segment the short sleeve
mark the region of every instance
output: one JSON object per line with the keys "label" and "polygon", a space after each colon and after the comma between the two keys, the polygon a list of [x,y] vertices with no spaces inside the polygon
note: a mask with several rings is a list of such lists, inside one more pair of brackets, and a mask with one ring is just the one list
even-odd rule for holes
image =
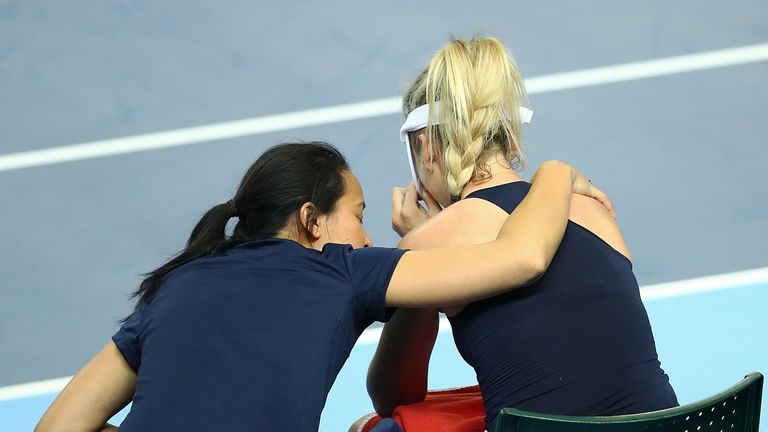
{"label": "short sleeve", "polygon": [[139,366],[141,362],[141,355],[140,332],[142,320],[144,312],[144,306],[134,311],[112,338],[125,359],[134,371],[138,372]]}
{"label": "short sleeve", "polygon": [[369,324],[375,321],[387,322],[394,310],[385,307],[385,295],[393,273],[405,250],[393,248],[381,248],[375,247],[356,249],[349,247],[346,251],[346,262],[349,276],[359,302],[363,303],[366,312],[364,315]]}

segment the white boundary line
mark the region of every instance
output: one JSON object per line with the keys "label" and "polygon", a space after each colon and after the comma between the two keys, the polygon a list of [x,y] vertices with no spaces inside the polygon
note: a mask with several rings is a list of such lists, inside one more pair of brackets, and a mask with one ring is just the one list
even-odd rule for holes
{"label": "white boundary line", "polygon": [[22,398],[42,395],[56,393],[60,392],[72,378],[72,376],[39,381],[2,387],[0,389],[0,402],[10,400],[20,399]]}
{"label": "white boundary line", "polygon": [[[307,127],[395,114],[400,113],[400,97],[393,97],[362,102],[266,116],[221,123],[84,143],[30,151],[0,155],[0,172],[67,162],[192,144]],[[574,71],[530,78],[525,81],[529,94],[557,91],[722,67],[731,66],[768,60],[768,43],[759,44],[693,54]]]}
{"label": "white boundary line", "polygon": [[708,292],[737,288],[762,283],[768,282],[768,267],[764,267],[755,269],[721,274],[672,282],[648,285],[641,288],[641,298],[645,302]]}
{"label": "white boundary line", "polygon": [[[722,290],[732,289],[761,283],[768,282],[768,267],[756,269],[697,278],[645,286],[640,289],[642,298],[644,302]],[[0,402],[28,397],[57,393],[62,390],[72,377],[66,377],[0,387]],[[356,345],[366,345],[378,342],[383,328],[379,327],[365,330],[357,341]],[[440,322],[439,333],[450,331],[450,325],[448,319],[442,318]]]}

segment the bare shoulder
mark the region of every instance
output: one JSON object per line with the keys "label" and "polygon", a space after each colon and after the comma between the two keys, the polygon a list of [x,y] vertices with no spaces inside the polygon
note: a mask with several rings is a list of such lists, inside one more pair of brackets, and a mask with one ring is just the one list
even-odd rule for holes
{"label": "bare shoulder", "polygon": [[490,202],[481,199],[469,198],[453,204],[436,215],[423,223],[406,235],[397,246],[404,248],[418,250],[487,242],[495,239],[508,214]]}
{"label": "bare shoulder", "polygon": [[591,198],[581,195],[574,194],[571,201],[570,216],[571,221],[575,222],[593,233],[619,252],[625,256],[631,261],[632,257],[617,222],[603,205]]}
{"label": "bare shoulder", "polygon": [[[508,215],[505,211],[488,201],[476,198],[468,198],[453,204],[419,226],[406,235],[397,246],[401,248],[416,250],[482,243],[494,240]],[[459,313],[465,305],[458,305],[454,307],[442,309],[449,317]]]}

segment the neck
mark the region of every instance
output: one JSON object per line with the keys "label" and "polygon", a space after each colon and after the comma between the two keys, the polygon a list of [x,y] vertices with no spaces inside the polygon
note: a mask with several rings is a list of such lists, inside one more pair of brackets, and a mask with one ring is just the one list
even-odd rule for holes
{"label": "neck", "polygon": [[291,229],[289,224],[275,235],[274,237],[280,239],[290,240],[300,244],[305,247],[310,249],[314,246],[312,242],[308,239],[306,235],[301,235],[299,230],[295,228]]}
{"label": "neck", "polygon": [[478,190],[500,185],[523,180],[512,167],[509,161],[505,160],[503,153],[499,152],[487,158],[485,161],[478,165],[481,168],[469,183],[465,187],[462,192],[461,198],[463,199],[471,193]]}

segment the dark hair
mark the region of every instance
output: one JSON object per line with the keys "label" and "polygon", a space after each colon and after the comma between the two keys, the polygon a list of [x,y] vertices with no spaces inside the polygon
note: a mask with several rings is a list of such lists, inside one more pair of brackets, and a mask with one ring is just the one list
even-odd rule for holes
{"label": "dark hair", "polygon": [[[151,302],[166,275],[175,269],[198,258],[223,252],[237,244],[249,241],[271,238],[285,228],[296,216],[302,205],[308,202],[313,203],[319,215],[334,212],[337,201],[346,192],[343,171],[349,169],[348,163],[342,154],[332,145],[322,142],[286,143],[273,146],[262,154],[247,171],[233,199],[215,206],[208,210],[194,228],[184,249],[169,261],[148,274],[133,295],[137,299],[136,308]],[[226,236],[225,229],[232,216],[239,219],[230,238]]]}

